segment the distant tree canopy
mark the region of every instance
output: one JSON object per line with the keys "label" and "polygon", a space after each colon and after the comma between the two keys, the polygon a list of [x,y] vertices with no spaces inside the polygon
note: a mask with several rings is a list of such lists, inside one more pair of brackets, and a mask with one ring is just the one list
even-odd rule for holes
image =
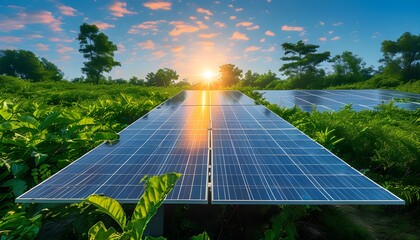
{"label": "distant tree canopy", "polygon": [[318,45],[306,44],[302,41],[298,41],[296,44],[290,43],[283,43],[282,46],[285,56],[280,59],[283,61],[289,62],[284,64],[283,64],[279,70],[292,79],[296,88],[307,88],[313,85],[317,85],[313,82],[310,82],[324,76],[326,71],[317,68],[319,64],[329,59],[330,55],[330,52],[326,51],[327,52],[317,53]]}
{"label": "distant tree canopy", "polygon": [[238,83],[239,83],[242,74],[242,70],[237,67],[233,64],[225,64],[219,67],[220,77],[219,81],[222,86],[226,86],[227,87],[232,86]]}
{"label": "distant tree canopy", "polygon": [[44,58],[38,58],[33,52],[25,50],[0,50],[0,74],[17,77],[35,82],[45,81],[50,80],[57,81],[62,80],[64,75],[62,71],[55,65]]}
{"label": "distant tree canopy", "polygon": [[384,58],[380,61],[384,62],[384,73],[391,75],[399,75],[402,80],[409,81],[415,79],[420,79],[420,35],[414,35],[408,32],[406,32],[396,41],[387,40],[382,42],[381,52],[383,52]]}
{"label": "distant tree canopy", "polygon": [[333,57],[330,61],[332,63],[332,67],[334,71],[330,79],[331,79],[329,85],[333,85],[333,86],[364,81],[372,77],[374,72],[373,67],[366,67],[366,63],[361,58],[348,51],[344,51],[341,55],[337,55]]}
{"label": "distant tree canopy", "polygon": [[166,87],[171,85],[175,82],[174,81],[179,79],[179,76],[176,71],[173,70],[168,68],[162,68],[164,69],[160,69],[155,73],[151,72],[146,75],[146,81],[148,86],[162,86]]}
{"label": "distant tree canopy", "polygon": [[84,62],[84,66],[81,71],[86,74],[88,79],[92,81],[96,84],[98,84],[102,76],[102,72],[110,72],[113,68],[117,66],[121,66],[121,64],[114,60],[114,52],[117,51],[117,46],[108,40],[108,36],[103,33],[100,33],[98,27],[95,25],[90,25],[85,23],[80,26],[80,32],[77,39],[79,40],[80,46],[79,51],[87,61]]}

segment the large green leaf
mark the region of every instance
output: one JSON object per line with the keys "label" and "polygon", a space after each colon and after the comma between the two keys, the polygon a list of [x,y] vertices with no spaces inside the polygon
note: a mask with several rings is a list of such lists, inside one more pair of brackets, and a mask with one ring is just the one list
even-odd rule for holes
{"label": "large green leaf", "polygon": [[113,228],[107,229],[106,228],[102,221],[99,221],[89,229],[88,235],[88,239],[91,240],[97,240],[114,239],[118,239],[121,237],[120,236],[117,231]]}
{"label": "large green leaf", "polygon": [[144,193],[141,197],[135,209],[132,218],[132,222],[137,221],[135,231],[136,231],[136,235],[142,237],[144,231],[150,219],[154,216],[164,200],[169,193],[174,187],[177,182],[182,175],[178,173],[168,173],[163,175],[158,176],[154,176],[150,178],[145,178],[145,182],[146,188]]}
{"label": "large green leaf", "polygon": [[127,221],[126,219],[126,215],[123,209],[119,203],[115,200],[106,196],[100,195],[96,195],[96,194],[88,197],[84,202],[89,203],[97,207],[99,211],[104,213],[108,215],[114,219],[120,226],[123,231],[124,229]]}
{"label": "large green leaf", "polygon": [[210,240],[210,238],[206,232],[204,232],[198,235],[196,235],[190,238],[190,240]]}
{"label": "large green leaf", "polygon": [[40,124],[40,129],[43,130],[45,129],[54,123],[57,123],[60,115],[60,112],[53,112],[47,116]]}
{"label": "large green leaf", "polygon": [[8,187],[12,188],[12,193],[13,191],[14,196],[17,196],[16,197],[22,194],[27,188],[26,182],[24,180],[16,178],[14,178],[7,181],[2,184],[1,183],[1,187]]}
{"label": "large green leaf", "polygon": [[25,174],[29,169],[29,168],[26,164],[22,163],[13,163],[11,164],[11,168],[13,175],[17,178],[19,178]]}
{"label": "large green leaf", "polygon": [[19,117],[20,122],[21,120],[22,126],[33,129],[38,129],[40,125],[40,123],[34,118],[30,116],[23,116]]}

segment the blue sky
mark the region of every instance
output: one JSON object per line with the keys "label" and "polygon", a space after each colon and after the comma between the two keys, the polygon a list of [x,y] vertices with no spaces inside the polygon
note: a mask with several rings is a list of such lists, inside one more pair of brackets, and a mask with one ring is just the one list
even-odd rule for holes
{"label": "blue sky", "polygon": [[269,70],[279,74],[278,70],[282,63],[279,58],[284,55],[280,45],[285,42],[295,43],[300,40],[319,45],[319,51],[330,51],[333,56],[344,51],[351,51],[364,59],[368,65],[378,66],[378,61],[381,57],[380,47],[383,40],[395,40],[405,32],[420,34],[420,1],[414,0],[317,0],[247,0],[189,1],[185,0],[171,1],[148,1],[132,0],[128,1],[98,0],[71,1],[67,0],[1,0],[0,5],[0,49],[23,49],[35,52],[38,56],[47,58],[61,68],[68,79],[81,76],[81,68],[84,60],[78,51],[79,45],[76,39],[81,23],[96,24],[119,48],[115,55],[116,60],[121,62],[122,66],[114,69],[109,75],[115,78],[129,78],[134,75],[143,78],[149,72],[154,72],[160,68],[166,67],[176,70],[180,76],[194,82],[202,78],[202,73],[206,71],[218,72],[218,67],[223,64],[230,63],[237,65],[240,69],[263,73]]}

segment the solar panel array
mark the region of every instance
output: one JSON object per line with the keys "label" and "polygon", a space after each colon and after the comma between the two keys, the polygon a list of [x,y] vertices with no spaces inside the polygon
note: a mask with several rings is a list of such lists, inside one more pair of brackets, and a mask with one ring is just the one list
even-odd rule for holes
{"label": "solar panel array", "polygon": [[373,110],[379,105],[383,103],[388,103],[392,100],[398,100],[393,104],[404,109],[414,110],[420,107],[420,94],[399,92],[390,90],[260,90],[266,100],[279,106],[290,107],[299,106],[303,111],[311,112],[315,105],[318,111],[338,111],[348,104],[352,104],[352,108],[357,111],[366,110]]}
{"label": "solar panel array", "polygon": [[121,202],[136,203],[143,192],[143,187],[138,183],[143,176],[161,174],[174,171],[184,174],[165,202],[169,203],[206,204],[210,198],[212,204],[405,204],[402,200],[370,180],[325,149],[288,123],[264,107],[253,104],[253,100],[237,91],[183,91],[131,125],[121,132],[119,143],[111,146],[102,144],[53,176],[16,199],[20,202],[78,202],[93,193],[103,194],[114,198]]}

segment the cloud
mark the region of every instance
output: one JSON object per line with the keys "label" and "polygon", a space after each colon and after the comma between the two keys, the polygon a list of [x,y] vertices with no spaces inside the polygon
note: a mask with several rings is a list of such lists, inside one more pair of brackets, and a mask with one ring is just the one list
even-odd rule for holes
{"label": "cloud", "polygon": [[181,45],[177,46],[175,46],[170,50],[173,52],[181,52],[185,47]]}
{"label": "cloud", "polygon": [[61,45],[58,45],[59,48],[55,51],[58,53],[63,54],[67,52],[74,51],[74,49],[70,47],[63,45],[59,44]]}
{"label": "cloud", "polygon": [[61,5],[59,6],[58,7],[59,11],[60,9],[61,14],[65,15],[66,16],[76,16],[77,10],[69,6]]}
{"label": "cloud", "polygon": [[119,17],[123,17],[124,15],[131,14],[136,14],[136,12],[133,12],[129,10],[126,8],[127,4],[126,2],[119,2],[117,1],[109,7],[109,9],[112,13],[113,16]]}
{"label": "cloud", "polygon": [[205,21],[206,20],[209,20],[211,18],[208,16],[204,16]]}
{"label": "cloud", "polygon": [[233,40],[241,40],[246,41],[250,39],[245,35],[245,34],[235,31],[231,37],[230,39]]}
{"label": "cloud", "polygon": [[252,22],[248,22],[244,21],[245,22],[240,22],[235,25],[237,27],[241,26],[248,27],[252,25],[253,23]]}
{"label": "cloud", "polygon": [[40,43],[35,45],[37,49],[37,50],[42,51],[48,51],[50,50],[48,46],[46,44]]}
{"label": "cloud", "polygon": [[243,8],[236,8],[235,11],[238,12],[243,11]]}
{"label": "cloud", "polygon": [[9,43],[21,42],[22,40],[23,39],[19,37],[9,36],[0,36],[0,42]]}
{"label": "cloud", "polygon": [[104,22],[97,21],[92,23],[97,26],[100,30],[104,30],[110,28],[114,28],[115,26],[116,25],[106,23]]}
{"label": "cloud", "polygon": [[215,22],[214,25],[218,26],[216,27],[225,28],[226,26],[226,24],[222,22],[216,21],[218,22]]}
{"label": "cloud", "polygon": [[334,36],[336,37],[331,38],[331,41],[336,41],[340,39],[340,37],[338,36]]}
{"label": "cloud", "polygon": [[117,45],[118,50],[117,53],[122,53],[126,51],[125,45],[122,44],[122,43],[120,43],[118,44]]}
{"label": "cloud", "polygon": [[197,8],[196,12],[197,10],[197,12],[206,14],[210,16],[214,15],[213,14],[212,12],[206,9],[202,8]]}
{"label": "cloud", "polygon": [[327,41],[327,38],[325,37],[320,37],[319,40],[323,42]]}
{"label": "cloud", "polygon": [[158,24],[166,22],[165,20],[160,20],[156,21],[147,21],[137,25],[132,26],[129,30],[128,33],[133,34],[135,34],[139,32],[139,29],[144,30],[149,30],[155,32],[159,31],[158,26]]}
{"label": "cloud", "polygon": [[219,33],[210,33],[208,34],[199,34],[199,37],[202,38],[207,38],[205,39],[213,38],[219,35]]}
{"label": "cloud", "polygon": [[164,51],[160,50],[158,51],[156,51],[152,53],[155,58],[161,58],[165,56],[166,54]]}
{"label": "cloud", "polygon": [[196,23],[200,29],[206,29],[209,27],[206,25],[201,21],[196,21]]}
{"label": "cloud", "polygon": [[200,41],[202,42],[197,42],[198,44],[204,47],[208,47],[206,48],[212,47],[216,44],[215,43],[211,41]]}
{"label": "cloud", "polygon": [[230,16],[229,18],[230,20],[234,20],[238,17],[234,16]]}
{"label": "cloud", "polygon": [[261,51],[263,52],[274,52],[275,51],[275,47],[273,46],[272,45],[269,49],[265,49]]}
{"label": "cloud", "polygon": [[321,21],[318,23],[322,26],[326,25],[325,24],[325,22]]}
{"label": "cloud", "polygon": [[286,31],[299,31],[299,32],[304,30],[304,28],[302,27],[297,26],[293,26],[283,25],[281,28],[281,30]]}
{"label": "cloud", "polygon": [[153,41],[149,40],[146,40],[148,41],[138,43],[137,45],[141,47],[143,49],[154,49],[155,47],[155,45]]}
{"label": "cloud", "polygon": [[195,20],[198,19],[194,16],[190,16],[189,19],[191,20]]}
{"label": "cloud", "polygon": [[333,23],[333,27],[334,25],[335,27],[345,24],[342,22],[336,22],[338,23]]}
{"label": "cloud", "polygon": [[256,30],[260,28],[258,25],[256,25],[246,28],[248,30]]}
{"label": "cloud", "polygon": [[275,36],[275,33],[269,30],[268,29],[265,33],[265,35],[270,36]]}
{"label": "cloud", "polygon": [[66,39],[54,37],[49,38],[49,41],[54,42],[73,42],[73,39]]}
{"label": "cloud", "polygon": [[43,38],[43,36],[39,34],[31,34],[27,36],[27,38],[32,39],[38,39]]}
{"label": "cloud", "polygon": [[44,24],[48,26],[51,30],[57,32],[62,31],[61,26],[62,22],[57,19],[53,16],[51,12],[47,11],[38,11],[36,12],[28,13],[24,12],[18,13],[16,17],[12,17],[2,21],[0,21],[0,31],[6,31],[4,32],[15,30],[19,30],[25,28],[26,25],[35,24]]}
{"label": "cloud", "polygon": [[195,26],[186,24],[182,21],[173,21],[169,23],[175,27],[175,28],[170,31],[169,34],[171,36],[178,36],[185,33],[189,33],[196,32],[200,30],[200,27]]}
{"label": "cloud", "polygon": [[147,2],[143,4],[143,6],[148,8],[152,10],[171,10],[172,3],[170,2],[158,1],[160,2]]}
{"label": "cloud", "polygon": [[254,46],[250,46],[248,47],[243,51],[248,52],[250,52],[257,51],[261,49],[261,47]]}
{"label": "cloud", "polygon": [[263,43],[267,40],[264,38],[263,38],[259,40],[261,41],[259,42]]}

